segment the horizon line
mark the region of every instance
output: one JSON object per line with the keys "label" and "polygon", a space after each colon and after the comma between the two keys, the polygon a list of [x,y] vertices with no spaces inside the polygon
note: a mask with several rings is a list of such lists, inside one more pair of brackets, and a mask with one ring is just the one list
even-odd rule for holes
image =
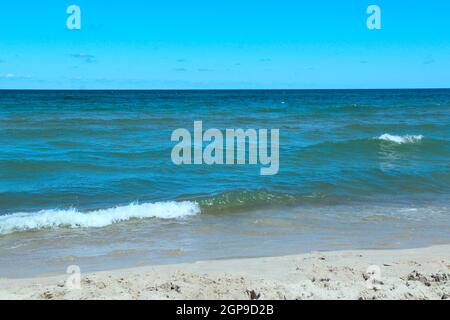
{"label": "horizon line", "polygon": [[168,88],[160,89],[156,88],[150,89],[135,89],[115,88],[91,89],[57,88],[32,88],[20,89],[22,88],[4,89],[0,88],[0,91],[328,91],[365,90],[450,90],[450,87],[432,87],[428,88],[424,87],[418,87],[416,88],[413,87],[409,88],[224,88],[211,89],[201,88],[179,88],[181,89],[173,88]]}

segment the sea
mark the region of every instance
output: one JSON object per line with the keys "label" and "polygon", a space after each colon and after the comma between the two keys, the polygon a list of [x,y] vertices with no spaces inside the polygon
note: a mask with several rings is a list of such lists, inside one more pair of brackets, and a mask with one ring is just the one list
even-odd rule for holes
{"label": "sea", "polygon": [[[42,91],[0,90],[0,277],[23,277],[47,274],[65,274],[68,265],[78,265],[83,272],[157,264],[167,264],[202,260],[273,256],[332,250],[412,248],[450,242],[450,89],[423,90],[303,90],[93,91]],[[195,121],[202,121],[203,129],[279,129],[279,169],[276,175],[261,175],[259,164],[174,164],[171,155],[176,143],[170,138],[175,129],[184,128],[192,132]]]}

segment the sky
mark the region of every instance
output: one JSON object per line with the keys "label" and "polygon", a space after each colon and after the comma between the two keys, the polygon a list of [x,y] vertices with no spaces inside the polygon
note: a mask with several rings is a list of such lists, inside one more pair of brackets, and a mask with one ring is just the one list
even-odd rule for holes
{"label": "sky", "polygon": [[[0,89],[258,89],[429,88],[450,88],[450,1],[446,0],[341,0],[290,1],[286,0],[157,0],[38,0],[16,0],[0,2]],[[381,30],[369,30],[366,25],[368,5],[377,4],[381,9]],[[65,12],[69,5],[78,5],[81,10],[81,30],[69,30],[65,24],[69,15]]]}

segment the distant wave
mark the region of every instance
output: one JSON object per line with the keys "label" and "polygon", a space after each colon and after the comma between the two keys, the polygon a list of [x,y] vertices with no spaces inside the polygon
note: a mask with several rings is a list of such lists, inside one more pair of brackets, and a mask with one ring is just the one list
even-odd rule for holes
{"label": "distant wave", "polygon": [[448,142],[447,140],[432,138],[426,138],[422,135],[393,135],[386,133],[379,136],[344,140],[330,141],[328,140],[305,146],[299,153],[303,158],[305,155],[305,151],[331,152],[333,157],[337,157],[341,151],[353,151],[357,150],[361,154],[381,147],[384,143],[389,143],[393,145],[404,145],[405,147],[416,144],[425,150],[428,149],[433,152],[441,152],[447,148]]}
{"label": "distant wave", "polygon": [[21,231],[25,231],[43,229],[92,227],[104,227],[116,223],[133,219],[155,218],[166,219],[173,219],[200,214],[200,208],[198,204],[194,202],[185,201],[183,202],[168,202],[146,203],[141,204],[135,203],[127,205],[87,212],[81,212],[75,209],[61,210],[44,210],[36,212],[27,213],[23,212],[0,216],[0,234],[6,234]]}
{"label": "distant wave", "polygon": [[387,133],[378,137],[377,139],[392,142],[399,144],[410,143],[414,143],[419,142],[423,139],[423,135],[407,135],[401,136],[391,135]]}

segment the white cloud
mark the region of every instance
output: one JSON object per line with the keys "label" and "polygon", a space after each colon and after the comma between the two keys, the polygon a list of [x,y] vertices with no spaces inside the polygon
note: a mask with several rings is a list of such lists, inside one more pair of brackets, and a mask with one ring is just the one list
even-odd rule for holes
{"label": "white cloud", "polygon": [[0,75],[1,78],[7,79],[11,79],[16,77],[17,76],[13,73],[8,73]]}
{"label": "white cloud", "polygon": [[26,75],[20,75],[20,76],[13,73],[9,72],[10,73],[0,74],[0,79],[16,80],[31,79],[33,78],[33,76],[28,74]]}
{"label": "white cloud", "polygon": [[94,55],[86,53],[87,52],[82,52],[75,54],[71,54],[71,57],[79,59],[83,59],[85,62],[90,63],[95,62],[96,57]]}

